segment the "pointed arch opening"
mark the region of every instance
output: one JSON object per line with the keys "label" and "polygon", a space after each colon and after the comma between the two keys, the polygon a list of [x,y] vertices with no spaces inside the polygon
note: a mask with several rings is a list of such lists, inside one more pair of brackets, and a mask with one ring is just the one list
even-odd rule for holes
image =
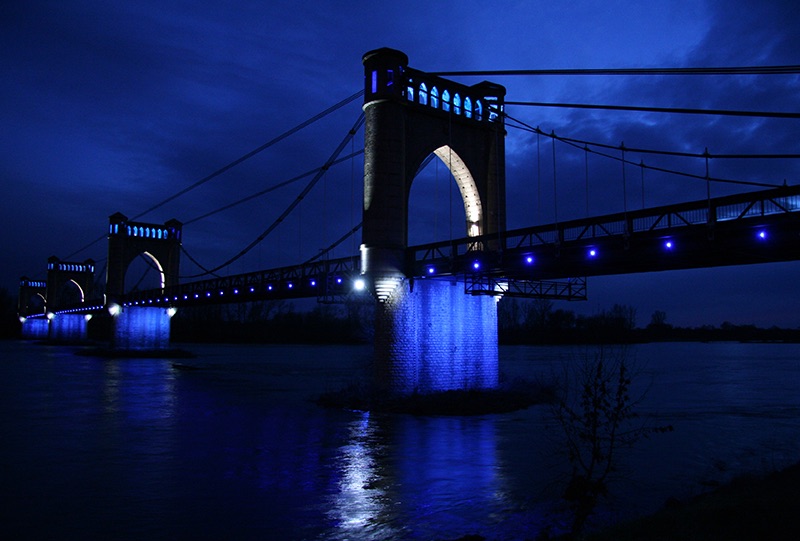
{"label": "pointed arch opening", "polygon": [[75,279],[67,279],[56,292],[57,298],[56,303],[51,306],[59,307],[72,306],[84,303],[85,299],[85,292]]}
{"label": "pointed arch opening", "polygon": [[[413,200],[409,201],[409,211],[414,217],[409,219],[409,244],[418,244],[445,240],[465,236],[474,237],[482,234],[483,206],[475,179],[463,159],[449,145],[444,145],[434,150],[428,161],[436,160],[422,167],[412,183]],[[459,192],[450,191],[447,187],[454,180]],[[442,212],[443,207],[452,208],[450,213]],[[457,207],[460,198],[463,213]],[[465,223],[465,230],[460,227],[459,223]],[[449,214],[451,218],[444,218]]]}
{"label": "pointed arch opening", "polygon": [[476,182],[472,174],[461,157],[447,145],[435,149],[434,154],[447,166],[454,178],[459,189],[464,206],[467,229],[467,236],[472,237],[479,236],[482,232],[481,227],[483,212],[482,204]]}
{"label": "pointed arch opening", "polygon": [[131,260],[125,272],[125,276],[124,289],[126,294],[135,291],[158,289],[164,290],[166,277],[162,264],[154,255],[147,251],[143,251]]}

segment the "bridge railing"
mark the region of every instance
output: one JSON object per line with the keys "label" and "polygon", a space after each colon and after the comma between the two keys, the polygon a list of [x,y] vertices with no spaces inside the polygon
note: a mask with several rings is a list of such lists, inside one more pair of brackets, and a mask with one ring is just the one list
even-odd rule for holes
{"label": "bridge railing", "polygon": [[[560,247],[572,243],[590,244],[594,241],[692,227],[713,227],[718,223],[800,213],[800,186],[792,186],[627,212],[518,229],[497,234],[462,238],[410,247],[406,251],[406,275],[419,277],[464,274],[471,276],[471,294],[486,294],[497,291],[510,295],[517,294],[556,295],[577,298],[585,297],[585,282],[527,282],[526,273],[520,274],[516,268],[509,268],[508,254],[514,254],[515,265],[525,265],[518,255],[542,246]],[[338,299],[352,291],[353,282],[360,272],[360,260],[357,255],[184,283],[165,289],[130,292],[118,301],[125,305],[150,305],[163,306],[221,302],[246,302],[252,300],[315,297],[323,301]],[[75,306],[65,307],[58,313],[88,313],[102,309],[102,304],[90,301]],[[482,246],[500,245],[502,250],[485,251]],[[517,280],[506,280],[510,270]]]}
{"label": "bridge railing", "polygon": [[121,299],[123,305],[137,306],[146,305],[185,305],[202,303],[246,302],[256,300],[313,297],[324,299],[344,295],[352,288],[352,280],[359,272],[359,258],[354,256],[345,258],[323,260],[296,265],[226,276],[180,284],[164,289],[147,290],[130,292]]}
{"label": "bridge railing", "polygon": [[587,242],[615,237],[625,237],[635,234],[680,228],[705,226],[711,228],[718,222],[747,219],[800,212],[800,186],[787,186],[777,188],[671,205],[517,229],[489,236],[469,237],[410,247],[407,253],[407,261],[413,272],[423,272],[424,265],[445,264],[459,266],[456,262],[467,260],[476,254],[475,246],[498,240],[505,251],[519,251],[540,246],[558,246],[566,243]]}

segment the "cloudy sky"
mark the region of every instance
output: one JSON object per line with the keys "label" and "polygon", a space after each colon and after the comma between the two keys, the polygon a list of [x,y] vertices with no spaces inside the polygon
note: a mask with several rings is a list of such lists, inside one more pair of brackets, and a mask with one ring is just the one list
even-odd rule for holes
{"label": "cloudy sky", "polygon": [[[43,278],[48,256],[79,261],[93,257],[102,271],[108,215],[118,212],[157,224],[174,217],[185,223],[184,248],[207,268],[233,257],[271,226],[311,178],[307,176],[278,189],[268,189],[321,166],[347,134],[361,110],[358,99],[219,176],[153,210],[148,210],[230,163],[362,89],[362,54],[385,45],[406,52],[412,67],[431,72],[576,68],[731,67],[800,64],[800,8],[795,0],[541,2],[408,1],[305,2],[271,1],[183,2],[139,0],[130,2],[9,0],[0,9],[0,114],[0,178],[4,189],[0,203],[0,286],[15,292],[20,275]],[[554,190],[551,140],[510,128],[507,139],[508,227],[553,222],[556,205],[560,219],[607,212],[705,198],[705,182],[628,166],[624,202],[621,164],[590,154],[588,172],[584,153],[558,145]],[[679,326],[733,322],[800,327],[800,262],[590,279],[589,301],[558,306],[589,314],[621,302],[637,308],[639,325],[646,325],[654,309],[667,311],[667,321]],[[507,114],[546,132],[610,145],[703,153],[800,153],[799,120],[620,112],[509,106]],[[799,75],[717,76],[539,76],[490,78],[508,88],[508,101],[573,103],[800,112]],[[298,207],[261,244],[221,272],[238,273],[300,262],[319,252],[360,221],[363,162],[358,157],[336,165]],[[463,211],[448,201],[453,189],[443,168],[433,163],[416,179],[411,202],[412,243],[463,236]],[[800,160],[711,160],[710,176],[775,184],[800,182]],[[704,160],[628,154],[628,160],[704,175]],[[754,188],[714,183],[713,196]],[[344,242],[333,256],[355,254],[359,238]],[[205,215],[259,192],[267,193],[226,211]],[[359,152],[364,142],[360,133],[343,153]],[[200,270],[184,258],[181,273],[189,276]],[[470,85],[487,78],[453,77]],[[139,280],[134,267],[127,280]]]}

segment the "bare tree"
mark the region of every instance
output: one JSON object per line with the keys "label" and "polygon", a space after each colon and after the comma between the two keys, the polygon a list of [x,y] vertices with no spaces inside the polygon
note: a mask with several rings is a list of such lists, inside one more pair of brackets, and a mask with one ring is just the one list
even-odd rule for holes
{"label": "bare tree", "polygon": [[574,513],[572,527],[573,538],[581,535],[590,516],[601,498],[607,496],[609,477],[617,468],[617,454],[621,448],[630,446],[652,433],[672,431],[672,426],[654,427],[632,422],[639,417],[635,408],[644,395],[634,400],[631,396],[632,373],[626,358],[626,348],[612,349],[601,347],[589,358],[568,372],[561,383],[559,400],[554,404],[553,412],[563,431],[571,472],[564,496],[571,505]]}

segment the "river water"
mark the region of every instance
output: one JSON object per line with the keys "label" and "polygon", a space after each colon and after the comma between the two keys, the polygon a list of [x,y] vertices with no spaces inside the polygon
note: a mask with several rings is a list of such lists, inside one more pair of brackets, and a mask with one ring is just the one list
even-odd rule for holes
{"label": "river water", "polygon": [[[0,507],[0,536],[4,539],[293,539],[301,540],[452,539],[475,533],[491,539],[533,539],[541,529],[563,527],[565,516],[559,498],[564,486],[565,457],[559,427],[545,405],[505,414],[470,417],[420,417],[320,409],[312,400],[321,393],[347,386],[366,372],[371,350],[366,346],[185,346],[198,356],[185,362],[198,370],[177,370],[169,359],[104,359],[74,355],[74,348],[9,341],[0,343],[0,482],[4,503]],[[648,422],[675,427],[671,433],[653,435],[622,455],[611,497],[597,515],[602,523],[654,511],[670,497],[688,497],[742,473],[769,471],[800,460],[800,344],[666,343],[630,346],[626,357],[636,365],[635,396],[644,395],[637,409]],[[546,380],[594,353],[591,347],[501,347],[501,370],[506,376]]]}

